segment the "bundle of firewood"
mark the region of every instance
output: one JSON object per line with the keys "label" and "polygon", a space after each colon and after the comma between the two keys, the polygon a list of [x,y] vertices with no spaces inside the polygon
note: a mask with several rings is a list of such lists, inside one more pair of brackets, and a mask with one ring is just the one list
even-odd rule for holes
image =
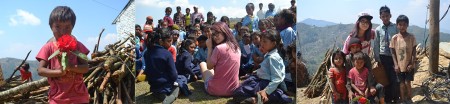
{"label": "bundle of firewood", "polygon": [[327,72],[331,65],[330,59],[333,51],[334,51],[332,47],[331,49],[327,50],[326,54],[325,52],[325,56],[324,60],[317,70],[317,71],[313,77],[312,77],[311,81],[308,86],[304,92],[305,95],[309,98],[313,98],[319,96],[323,93],[327,93],[329,89],[329,87],[327,83]]}
{"label": "bundle of firewood", "polygon": [[84,78],[84,82],[86,83],[90,97],[91,102],[97,104],[101,103],[105,104],[110,103],[115,103],[122,104],[120,103],[132,104],[134,100],[134,93],[132,89],[134,88],[134,81],[135,77],[133,67],[135,64],[134,60],[135,58],[134,52],[135,45],[134,41],[130,41],[131,43],[126,46],[124,44],[129,40],[135,39],[131,34],[128,38],[123,41],[119,41],[113,44],[107,45],[103,51],[95,51],[98,49],[94,49],[94,51],[91,55],[91,60],[88,62],[90,67],[90,72],[86,73]]}

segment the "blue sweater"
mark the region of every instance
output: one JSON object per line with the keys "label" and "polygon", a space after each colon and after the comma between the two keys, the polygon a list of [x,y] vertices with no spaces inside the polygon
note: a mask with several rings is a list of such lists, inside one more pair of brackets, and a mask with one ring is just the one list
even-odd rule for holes
{"label": "blue sweater", "polygon": [[146,67],[144,71],[145,74],[147,79],[150,86],[150,91],[156,93],[161,93],[170,94],[172,91],[173,86],[174,88],[174,83],[177,79],[177,70],[176,70],[174,61],[171,53],[166,49],[161,46],[157,45],[152,48],[147,50],[144,54],[144,56]]}
{"label": "blue sweater", "polygon": [[183,49],[182,53],[180,54],[178,54],[176,63],[176,67],[179,75],[183,75],[187,77],[187,75],[189,75],[194,76],[195,75],[192,69],[194,66],[195,65],[191,62],[193,61],[193,56],[187,51]]}

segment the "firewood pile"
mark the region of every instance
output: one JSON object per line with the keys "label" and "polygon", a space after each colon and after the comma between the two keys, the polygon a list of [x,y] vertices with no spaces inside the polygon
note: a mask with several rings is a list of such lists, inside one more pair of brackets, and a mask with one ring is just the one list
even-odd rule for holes
{"label": "firewood pile", "polygon": [[[85,74],[83,80],[87,87],[90,95],[90,102],[96,104],[111,104],[115,103],[120,104],[133,104],[135,99],[134,94],[134,85],[135,73],[133,69],[135,65],[135,56],[134,52],[135,44],[133,35],[129,34],[129,36],[124,40],[116,42],[112,44],[107,45],[103,51],[98,51],[98,42],[94,50],[95,51],[91,54],[91,58],[88,62],[89,66],[89,72]],[[48,103],[48,93],[49,85],[46,78],[22,84],[20,81],[20,77],[14,76],[14,80],[1,87],[0,94],[0,103],[8,102],[15,103],[29,103],[30,101],[37,102]]]}
{"label": "firewood pile", "polygon": [[[134,62],[135,57],[134,52],[135,43],[131,40],[135,38],[131,34],[128,38],[123,41],[119,41],[113,44],[107,45],[103,51],[95,51],[99,49],[94,49],[94,53],[91,54],[91,60],[88,62],[90,67],[90,72],[85,74],[84,81],[87,86],[90,97],[91,102],[97,104],[103,103],[104,104],[108,104],[115,103],[119,104],[123,103],[128,104],[132,104],[134,100],[134,91],[132,90],[134,87],[134,81],[135,77],[133,68],[135,63]],[[124,45],[129,39],[131,43],[126,46]]]}

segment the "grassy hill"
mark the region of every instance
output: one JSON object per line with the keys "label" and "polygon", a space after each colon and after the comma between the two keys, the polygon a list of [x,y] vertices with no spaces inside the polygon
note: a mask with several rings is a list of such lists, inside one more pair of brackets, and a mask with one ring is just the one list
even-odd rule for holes
{"label": "grassy hill", "polygon": [[[3,68],[3,73],[4,79],[9,78],[9,76],[13,73],[15,68],[21,63],[23,59],[7,58],[0,58],[0,63],[2,70]],[[37,73],[38,61],[34,61],[36,60],[32,61],[25,61],[28,62],[30,66],[30,70],[32,73],[33,80],[37,80],[41,78]],[[14,74],[16,75],[20,75],[20,72],[18,71]],[[29,59],[31,58],[33,57],[29,57]]]}
{"label": "grassy hill", "polygon": [[[352,30],[355,24],[340,24],[322,27],[313,26],[303,23],[298,23],[297,25],[298,31],[299,29],[300,50],[305,61],[309,72],[311,74],[315,73],[315,71],[320,64],[323,60],[326,50],[333,47],[334,42],[337,48],[342,48],[344,42],[346,38]],[[428,29],[425,33],[425,29],[417,26],[408,26],[408,32],[414,34],[416,38],[418,43],[424,44],[424,40],[425,40],[427,35],[424,35],[424,33],[428,34]],[[446,33],[440,33],[440,42],[450,42],[450,34]],[[374,30],[380,24],[374,24],[373,26]]]}

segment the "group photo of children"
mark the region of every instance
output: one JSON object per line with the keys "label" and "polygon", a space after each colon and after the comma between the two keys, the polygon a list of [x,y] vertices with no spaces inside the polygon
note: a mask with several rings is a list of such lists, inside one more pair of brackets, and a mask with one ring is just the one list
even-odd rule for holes
{"label": "group photo of children", "polygon": [[[326,12],[327,9],[314,8],[308,4],[315,3],[310,1],[301,6],[300,12],[300,28],[301,40],[311,42],[301,42],[300,47],[309,47],[307,48],[301,48],[302,55],[317,55],[308,51],[320,48],[311,48],[306,44],[315,43],[312,40],[316,39],[324,44],[332,45],[328,47],[324,47],[324,53],[319,53],[319,55],[326,54],[324,61],[319,68],[319,72],[324,64],[327,68],[325,74],[318,72],[315,76],[322,75],[326,76],[326,84],[320,83],[325,85],[324,90],[329,90],[330,94],[326,94],[326,91],[321,95],[309,95],[308,91],[315,83],[309,85],[305,92],[305,96],[301,95],[298,100],[319,97],[323,101],[328,100],[334,104],[415,104],[422,100],[426,92],[422,92],[421,85],[423,79],[428,76],[420,76],[420,82],[415,81],[417,71],[419,70],[418,49],[423,47],[418,47],[419,43],[429,48],[428,43],[424,44],[425,39],[428,32],[423,26],[423,22],[416,22],[419,20],[425,20],[429,19],[427,10],[428,1],[423,1],[419,3],[418,1],[376,2],[375,1],[367,2],[374,5],[364,5],[362,1],[345,1],[334,5],[345,5],[348,7],[336,8],[337,13]],[[305,56],[309,58],[304,60],[311,63],[313,59]],[[445,12],[447,7],[441,7],[440,10]],[[318,11],[314,11],[304,10],[307,8]],[[441,38],[447,35],[441,33]],[[313,78],[313,80],[318,80],[321,78]],[[336,15],[336,17],[330,17],[330,15]],[[405,6],[405,8],[398,6],[400,5]],[[414,12],[404,12],[406,11],[416,11]],[[322,42],[327,40],[332,42]],[[417,32],[419,29],[424,31]],[[322,6],[331,6],[327,4]],[[331,32],[322,32],[326,30]],[[329,61],[331,65],[327,66]],[[322,15],[317,13],[323,12]],[[301,36],[309,37],[308,39]],[[330,50],[327,53],[326,49]]]}
{"label": "group photo of children", "polygon": [[[231,5],[241,5],[236,7],[238,11],[224,11],[230,13],[220,13],[213,7],[209,7],[204,3],[198,3],[204,5],[186,5],[174,3],[173,6],[163,7],[153,10],[139,9],[139,3],[136,12],[137,23],[135,27],[136,31],[136,55],[136,92],[137,102],[174,103],[196,103],[197,99],[212,103],[246,103],[250,104],[263,103],[294,103],[296,81],[296,38],[298,38],[296,28],[296,0],[286,0],[274,2],[264,2],[266,3],[240,1]],[[227,15],[233,12],[241,12],[235,14]]]}

